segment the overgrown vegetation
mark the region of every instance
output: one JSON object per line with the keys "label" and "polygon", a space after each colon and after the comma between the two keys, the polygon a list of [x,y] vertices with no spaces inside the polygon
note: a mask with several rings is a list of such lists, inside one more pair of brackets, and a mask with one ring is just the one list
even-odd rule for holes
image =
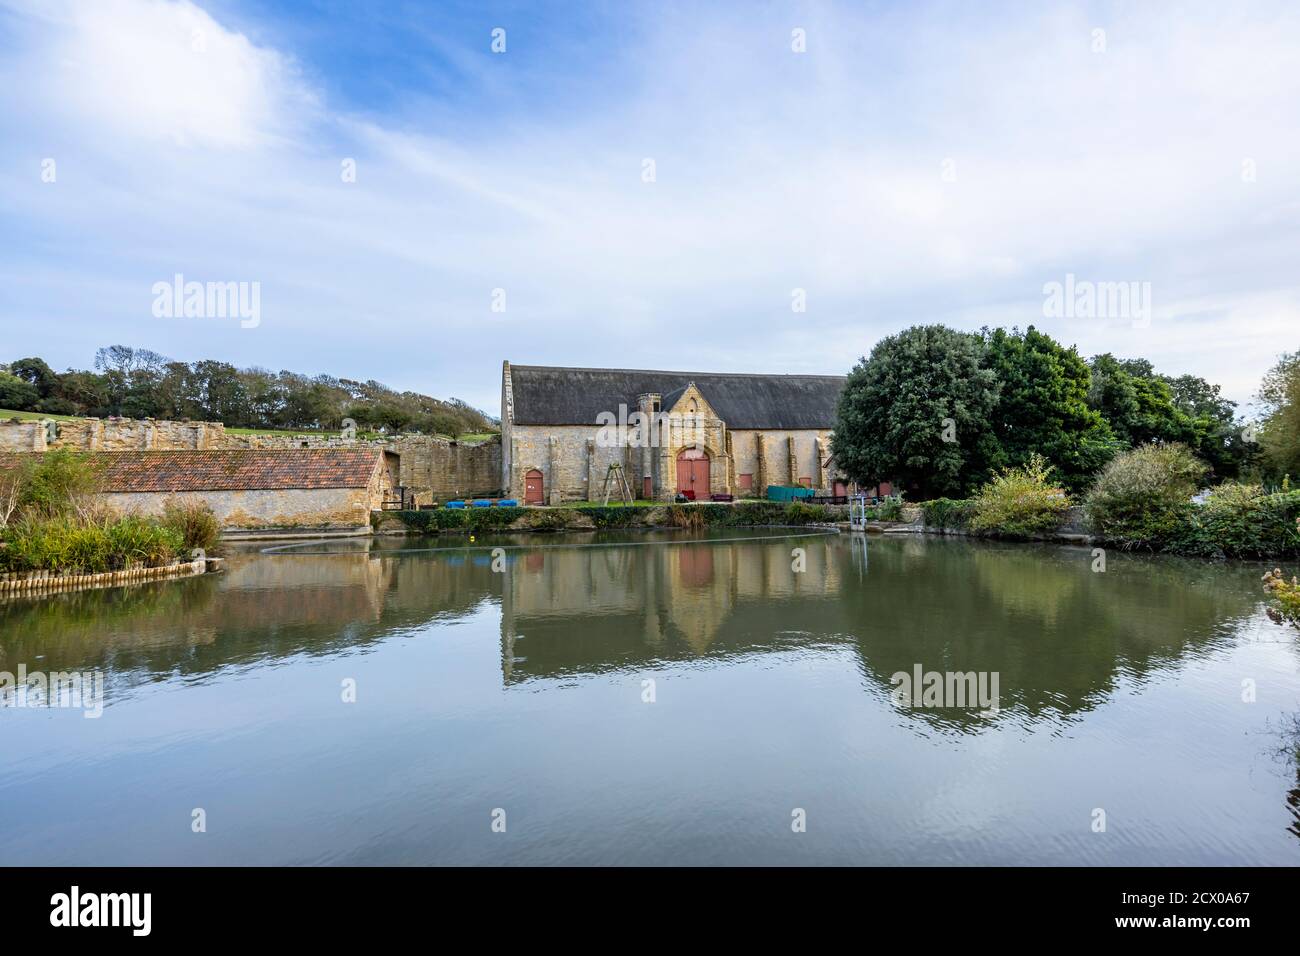
{"label": "overgrown vegetation", "polygon": [[194,546],[210,550],[218,543],[219,529],[210,509],[200,501],[170,503],[160,519],[118,514],[105,506],[98,494],[99,478],[91,456],[61,448],[38,456],[9,456],[0,463],[0,572],[56,571],[62,573],[90,573],[166,565],[189,555]]}
{"label": "overgrown vegetation", "polygon": [[926,527],[953,530],[967,530],[974,511],[974,502],[968,499],[939,498],[919,504],[923,517],[923,523]]}
{"label": "overgrown vegetation", "polygon": [[410,530],[423,532],[513,530],[553,531],[584,527],[607,529],[639,527],[673,527],[695,530],[711,528],[779,526],[800,526],[844,520],[847,508],[794,502],[788,503],[755,501],[733,504],[665,505],[653,507],[604,507],[597,505],[555,508],[499,507],[386,512],[373,518],[377,523],[392,515]]}
{"label": "overgrown vegetation", "polygon": [[423,532],[460,531],[478,532],[504,529],[528,512],[527,507],[504,507],[455,509],[439,508],[424,510],[390,512],[410,529]]}
{"label": "overgrown vegetation", "polygon": [[1264,413],[1257,437],[1263,454],[1264,476],[1274,482],[1282,482],[1287,475],[1300,475],[1300,351],[1282,354],[1275,366],[1265,375],[1256,399]]}
{"label": "overgrown vegetation", "polygon": [[903,492],[883,497],[875,508],[875,516],[878,520],[891,521],[901,520],[903,507]]}
{"label": "overgrown vegetation", "polygon": [[164,502],[161,524],[181,535],[182,545],[187,553],[200,549],[205,552],[213,551],[220,539],[220,526],[210,507],[201,498],[191,497],[171,498]]}
{"label": "overgrown vegetation", "polygon": [[1161,544],[1163,550],[1194,556],[1254,559],[1300,554],[1300,532],[1296,524],[1300,511],[1300,492],[1267,493],[1260,485],[1226,483],[1213,489],[1204,503],[1187,506],[1178,512],[1179,522],[1173,534]]}
{"label": "overgrown vegetation", "polygon": [[969,526],[975,532],[1017,538],[1031,538],[1055,531],[1059,526],[1070,503],[1065,490],[1052,481],[1053,468],[1042,455],[1033,452],[1023,466],[1003,468],[992,480],[982,487],[972,502]]}
{"label": "overgrown vegetation", "polygon": [[1129,548],[1156,548],[1173,537],[1206,473],[1206,468],[1184,444],[1142,445],[1115,458],[1104,468],[1084,499],[1085,516],[1091,531],[1104,540]]}
{"label": "overgrown vegetation", "polygon": [[1274,569],[1263,576],[1264,589],[1273,598],[1273,604],[1268,608],[1270,617],[1277,623],[1288,622],[1300,628],[1300,582],[1294,574],[1289,581],[1284,578],[1280,569]]}
{"label": "overgrown vegetation", "polygon": [[238,368],[227,363],[210,360],[180,363],[148,350],[116,345],[97,350],[94,371],[70,369],[57,373],[40,357],[20,358],[0,366],[0,408],[60,415],[220,421],[234,428],[337,430],[345,417],[354,419],[360,428],[456,435],[496,432],[495,421],[455,397],[444,401],[412,391],[399,392],[372,380],[363,381],[257,368]]}

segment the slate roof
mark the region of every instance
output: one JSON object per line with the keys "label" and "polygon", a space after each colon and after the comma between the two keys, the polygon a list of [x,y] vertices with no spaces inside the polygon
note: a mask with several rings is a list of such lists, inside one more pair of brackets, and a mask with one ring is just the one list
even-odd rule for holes
{"label": "slate roof", "polygon": [[[363,488],[368,486],[383,450],[372,448],[248,449],[96,452],[93,460],[103,467],[102,489],[107,492],[178,492],[299,489]],[[0,459],[0,469],[8,463]],[[15,456],[0,456],[12,461]]]}
{"label": "slate roof", "polygon": [[665,411],[672,406],[668,396],[678,394],[692,381],[730,429],[828,429],[834,425],[838,400],[846,380],[845,376],[718,373],[510,365],[515,423],[544,425],[595,424],[600,412],[618,413],[620,403],[635,411],[638,395],[655,392],[664,396]]}

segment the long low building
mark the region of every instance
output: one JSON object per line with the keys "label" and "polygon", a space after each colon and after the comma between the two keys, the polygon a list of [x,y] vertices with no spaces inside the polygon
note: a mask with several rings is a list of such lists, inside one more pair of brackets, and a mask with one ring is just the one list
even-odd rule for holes
{"label": "long low building", "polygon": [[736,374],[512,365],[504,362],[502,382],[502,485],[507,495],[531,504],[600,499],[612,465],[618,465],[637,498],[670,500],[680,492],[705,501],[710,495],[763,496],[768,485],[800,485],[843,495],[849,485],[832,460],[829,441],[845,376]]}
{"label": "long low building", "polygon": [[102,490],[107,501],[118,510],[158,515],[169,498],[194,495],[209,504],[224,530],[232,532],[274,530],[368,531],[371,512],[398,498],[399,455],[377,448],[305,448],[297,449],[245,449],[95,452],[102,469]]}

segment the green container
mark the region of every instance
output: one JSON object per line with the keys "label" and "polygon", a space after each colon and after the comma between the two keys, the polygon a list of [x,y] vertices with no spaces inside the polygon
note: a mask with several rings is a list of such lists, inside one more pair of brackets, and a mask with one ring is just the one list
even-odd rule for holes
{"label": "green container", "polygon": [[809,498],[814,496],[815,490],[801,486],[786,486],[768,485],[766,492],[767,499],[772,501],[787,502],[793,501],[803,498]]}

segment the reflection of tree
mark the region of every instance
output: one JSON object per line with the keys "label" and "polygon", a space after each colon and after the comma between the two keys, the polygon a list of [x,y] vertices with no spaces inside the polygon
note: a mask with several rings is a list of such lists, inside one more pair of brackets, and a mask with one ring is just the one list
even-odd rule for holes
{"label": "reflection of tree", "polygon": [[[232,554],[227,574],[0,604],[0,668],[105,669],[111,681],[134,682],[205,673],[245,662],[363,647],[439,619],[458,619],[485,602],[500,603],[502,671],[505,684],[824,646],[854,647],[868,692],[886,696],[896,671],[998,671],[1003,719],[1069,716],[1096,706],[1124,675],[1134,680],[1209,646],[1258,606],[1257,568],[1111,555],[1107,572],[1093,574],[1088,550],[915,538],[872,538],[861,556],[862,538],[806,537],[746,542],[668,539],[669,544],[603,548],[584,545],[630,538],[602,533],[550,539],[494,539],[423,554],[400,553],[403,542],[340,546],[340,555]],[[972,731],[990,725],[971,710],[908,710],[922,725]],[[506,552],[508,574],[493,573],[489,548],[498,542],[518,549]],[[797,574],[791,567],[792,547],[805,549],[807,570]]]}
{"label": "reflection of tree", "polygon": [[[1064,717],[1091,709],[1112,692],[1120,675],[1136,679],[1206,646],[1256,608],[1254,569],[1111,555],[1109,571],[1094,574],[1089,550],[919,538],[873,538],[867,545],[869,561],[853,554],[854,539],[843,537],[711,546],[712,581],[683,588],[681,577],[701,567],[698,558],[684,558],[671,548],[605,552],[593,561],[578,552],[549,552],[542,572],[512,581],[503,619],[503,669],[507,683],[645,667],[702,656],[725,656],[849,642],[857,648],[868,687],[885,697],[893,690],[890,675],[921,665],[925,671],[998,672],[1001,713],[988,718],[973,710],[918,708],[905,712],[932,727],[977,731],[995,720]],[[807,548],[808,571],[795,575],[789,566],[791,544]]]}
{"label": "reflection of tree", "polygon": [[[1002,710],[1015,707],[1033,717],[1046,712],[1066,715],[1092,708],[1111,691],[1120,673],[1138,678],[1209,643],[1229,623],[1250,615],[1258,603],[1247,581],[1254,573],[1179,561],[1133,561],[1111,554],[1108,571],[1094,574],[1089,550],[914,538],[910,542],[873,541],[868,588],[845,592],[844,604],[859,613],[858,646],[868,678],[891,690],[890,676],[920,663],[925,670],[999,672]],[[968,710],[917,709],[907,712],[936,725],[978,728],[987,720]],[[1213,574],[1214,586],[1195,587],[1202,574]]]}
{"label": "reflection of tree", "polygon": [[1300,838],[1300,713],[1291,715],[1284,723],[1282,730],[1283,743],[1280,749],[1278,756],[1290,765],[1295,774],[1296,786],[1286,794],[1287,809],[1292,819],[1287,828],[1288,832]]}

